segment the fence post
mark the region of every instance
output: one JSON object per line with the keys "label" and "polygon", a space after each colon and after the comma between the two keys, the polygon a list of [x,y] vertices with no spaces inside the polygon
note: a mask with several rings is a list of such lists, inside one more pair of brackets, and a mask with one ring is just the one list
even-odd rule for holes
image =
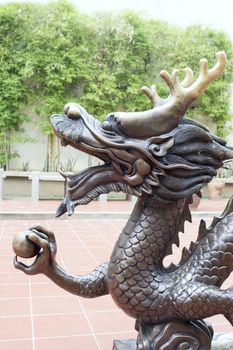
{"label": "fence post", "polygon": [[137,199],[137,197],[132,195],[130,196],[130,200],[132,203],[136,203]]}
{"label": "fence post", "polygon": [[2,167],[0,170],[0,200],[4,199],[3,198],[3,190],[4,176],[4,170]]}
{"label": "fence post", "polygon": [[103,202],[107,202],[107,194],[102,194],[98,197],[98,201]]}
{"label": "fence post", "polygon": [[31,182],[32,180],[31,187],[31,199],[35,201],[38,201],[39,199],[39,187],[40,173],[37,171],[32,171],[32,178]]}

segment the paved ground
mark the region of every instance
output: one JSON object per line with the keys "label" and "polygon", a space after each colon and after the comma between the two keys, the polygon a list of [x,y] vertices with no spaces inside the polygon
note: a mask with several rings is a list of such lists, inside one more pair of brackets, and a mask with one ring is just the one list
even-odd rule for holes
{"label": "paved ground", "polygon": [[[82,299],[69,294],[56,286],[42,275],[29,277],[13,268],[12,260],[14,255],[11,248],[11,242],[14,234],[31,226],[36,220],[27,220],[23,217],[19,220],[10,219],[1,215],[0,241],[0,330],[0,350],[54,350],[112,350],[112,343],[115,338],[121,339],[135,337],[133,320],[122,313],[114,304],[109,296],[91,300]],[[58,261],[66,269],[75,274],[82,274],[87,273],[100,263],[109,259],[114,244],[126,220],[114,219],[103,219],[104,215],[114,212],[127,214],[131,211],[133,203],[127,202],[96,202],[85,207],[80,208],[78,212],[101,213],[101,219],[97,219],[93,216],[88,219],[58,219],[40,220],[41,224],[55,231],[58,244]],[[0,202],[0,213],[14,212],[19,213],[29,213],[33,214],[51,212],[51,216],[59,202],[49,201],[32,202],[28,200],[24,201],[4,201]],[[188,246],[190,240],[195,240],[199,218],[195,216],[192,224],[186,224],[186,233],[181,235],[181,246]],[[225,200],[215,202],[203,200],[200,206],[196,211],[196,215],[203,211],[216,212],[224,208]],[[230,332],[232,328],[223,316],[217,316],[211,319],[216,332]],[[173,256],[166,260],[168,264],[171,260],[176,261],[180,258],[180,249],[175,248]],[[233,277],[230,276],[225,287],[233,284]]]}
{"label": "paved ground", "polygon": [[[27,219],[31,220],[40,219],[51,219],[55,218],[55,212],[61,201],[53,200],[48,200],[32,201],[29,199],[19,200],[4,200],[0,201],[0,219]],[[134,201],[110,201],[106,202],[100,201],[94,201],[86,206],[82,206],[76,207],[75,213],[71,218],[79,219],[108,218],[126,219],[131,212],[134,205]],[[206,199],[202,199],[197,209],[192,208],[194,216],[202,214],[203,215],[211,216],[223,210],[226,204],[227,200],[223,199],[216,201]],[[63,215],[62,219],[67,219],[67,215]]]}

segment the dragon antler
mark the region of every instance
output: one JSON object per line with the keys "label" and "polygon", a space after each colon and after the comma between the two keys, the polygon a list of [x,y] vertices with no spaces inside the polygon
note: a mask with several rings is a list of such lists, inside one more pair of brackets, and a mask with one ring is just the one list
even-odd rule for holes
{"label": "dragon antler", "polygon": [[177,104],[182,103],[186,110],[193,102],[195,100],[205,91],[209,84],[220,76],[224,70],[227,62],[227,60],[225,52],[217,52],[216,57],[217,63],[212,69],[208,70],[208,63],[207,59],[200,59],[200,72],[198,77],[196,81],[190,86],[190,77],[189,75],[191,70],[186,70],[186,76],[183,82],[184,86],[181,84],[179,84],[178,77],[178,71],[176,70],[173,71],[172,75],[169,75],[167,71],[164,70],[160,72],[160,76],[165,80],[171,91],[171,98],[173,98],[176,105]]}
{"label": "dragon antler", "polygon": [[166,133],[177,127],[187,110],[192,104],[207,88],[209,84],[220,76],[223,72],[227,62],[227,58],[225,52],[221,51],[216,53],[216,58],[217,62],[213,68],[208,70],[208,63],[207,59],[200,59],[200,71],[197,80],[193,82],[193,71],[189,68],[184,68],[185,76],[183,81],[179,83],[178,72],[175,68],[171,75],[165,70],[160,71],[160,75],[169,87],[171,94],[167,99],[160,98],[156,91],[155,84],[150,89],[147,87],[142,87],[141,91],[150,99],[153,105],[153,109],[141,112],[118,112],[112,115],[115,121],[122,130],[129,136],[139,138],[143,138],[162,135],[162,133]]}
{"label": "dragon antler", "polygon": [[[167,102],[169,99],[171,95],[166,99],[161,98],[158,94],[156,89],[156,85],[154,84],[149,88],[146,86],[141,87],[141,92],[145,94],[151,101],[154,108],[155,107],[161,105]],[[185,74],[185,78],[184,79],[180,84],[183,88],[189,87],[193,82],[194,78],[193,71],[188,67],[184,69]],[[161,71],[164,72],[166,72],[166,74],[169,74],[165,71]]]}

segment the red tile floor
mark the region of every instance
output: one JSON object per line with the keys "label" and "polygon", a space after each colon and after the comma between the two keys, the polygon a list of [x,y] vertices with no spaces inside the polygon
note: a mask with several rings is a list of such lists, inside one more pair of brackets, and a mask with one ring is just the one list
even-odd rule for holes
{"label": "red tile floor", "polygon": [[[114,304],[109,296],[89,300],[76,297],[59,288],[42,275],[29,277],[14,269],[12,261],[14,256],[11,246],[11,242],[14,234],[31,226],[35,222],[22,220],[16,220],[6,221],[2,220],[0,230],[0,350],[7,350],[80,350],[111,350],[113,339],[125,339],[135,337],[134,326],[134,321],[120,311]],[[108,260],[115,242],[124,224],[124,220],[68,220],[53,219],[44,221],[42,219],[39,223],[55,231],[58,247],[58,262],[69,271],[76,274],[85,274],[102,262]],[[182,244],[187,246],[190,239],[195,240],[199,219],[195,218],[192,224],[186,224],[186,234],[180,234]],[[230,324],[221,316],[217,316],[210,319],[216,332],[228,332],[232,331]],[[175,248],[171,260],[176,261],[180,255],[180,249]],[[230,277],[226,286],[233,284],[233,277]]]}

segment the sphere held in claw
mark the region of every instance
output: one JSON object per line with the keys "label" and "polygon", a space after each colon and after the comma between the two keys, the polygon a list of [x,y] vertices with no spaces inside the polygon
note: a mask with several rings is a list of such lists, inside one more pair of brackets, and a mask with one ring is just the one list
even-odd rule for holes
{"label": "sphere held in claw", "polygon": [[31,258],[35,256],[39,253],[40,249],[40,246],[39,246],[33,242],[28,239],[27,236],[31,234],[33,232],[30,230],[26,230],[16,234],[13,240],[12,245],[14,251],[16,255],[22,258]]}

